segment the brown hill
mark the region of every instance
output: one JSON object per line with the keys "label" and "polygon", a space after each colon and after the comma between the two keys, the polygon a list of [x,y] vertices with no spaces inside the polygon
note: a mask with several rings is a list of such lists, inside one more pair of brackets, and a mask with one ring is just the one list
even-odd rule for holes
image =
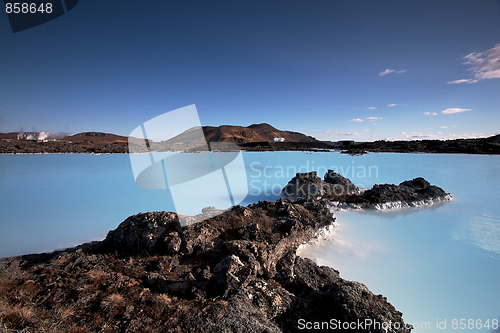
{"label": "brown hill", "polygon": [[[263,123],[261,124],[254,124],[247,127],[239,126],[224,125],[216,127],[208,126],[202,127],[205,137],[207,142],[228,142],[238,144],[243,144],[257,142],[274,142],[274,138],[281,138],[285,139],[285,142],[320,142],[312,137],[296,132],[279,130],[268,124]],[[190,129],[167,141],[169,144],[173,144],[191,142],[196,138],[193,137],[194,129]]]}
{"label": "brown hill", "polygon": [[0,133],[0,140],[17,140],[18,133],[10,132],[12,133]]}
{"label": "brown hill", "polygon": [[[65,137],[64,140],[70,141],[76,143],[86,141],[91,141],[95,143],[128,143],[129,138],[127,137],[114,134],[98,132],[85,132],[79,133],[74,135]],[[143,142],[144,142],[144,139],[136,139]]]}
{"label": "brown hill", "polygon": [[124,142],[128,142],[128,138],[123,136],[108,133],[94,132],[85,132],[79,133],[74,135],[63,138],[68,141],[75,142],[91,141],[95,143],[105,143]]}

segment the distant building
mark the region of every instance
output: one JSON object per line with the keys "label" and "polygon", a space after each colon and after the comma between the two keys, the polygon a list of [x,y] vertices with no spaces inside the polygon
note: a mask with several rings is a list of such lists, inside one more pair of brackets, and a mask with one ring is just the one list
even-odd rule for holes
{"label": "distant building", "polygon": [[275,137],[274,140],[274,142],[284,142],[285,140],[285,138]]}

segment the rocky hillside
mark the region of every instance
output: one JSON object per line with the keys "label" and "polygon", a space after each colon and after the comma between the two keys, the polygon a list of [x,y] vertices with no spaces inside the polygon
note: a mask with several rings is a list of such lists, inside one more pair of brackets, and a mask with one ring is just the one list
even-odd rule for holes
{"label": "rocky hillside", "polygon": [[96,143],[117,143],[115,142],[124,143],[128,143],[128,137],[108,133],[96,132],[84,132],[73,135],[65,137],[64,140],[74,142],[74,143],[86,141],[90,141]]}
{"label": "rocky hillside", "polygon": [[335,222],[327,201],[319,200],[291,202],[283,199],[276,202],[262,202],[245,207],[237,206],[219,216],[181,228],[176,214],[167,212],[148,213],[131,216],[102,241],[54,253],[0,259],[0,316],[3,332],[14,330],[52,332],[297,332],[308,326],[311,332],[319,332],[321,327],[333,329],[348,322],[350,332],[409,332],[410,328],[405,326],[401,314],[382,295],[373,295],[363,283],[344,280],[334,268],[316,265],[313,261],[295,255],[298,246],[311,240]]}
{"label": "rocky hillside", "polygon": [[[207,142],[228,142],[238,144],[242,144],[258,142],[274,142],[274,138],[281,138],[285,139],[285,142],[313,142],[318,143],[319,141],[314,138],[297,132],[285,131],[281,131],[266,123],[254,124],[247,127],[224,125],[216,127],[208,126],[202,127]],[[166,142],[173,144],[180,142],[188,142],[192,140],[192,130],[188,130]]]}
{"label": "rocky hillside", "polygon": [[18,134],[19,133],[10,132],[12,133],[0,133],[0,140],[17,140]]}

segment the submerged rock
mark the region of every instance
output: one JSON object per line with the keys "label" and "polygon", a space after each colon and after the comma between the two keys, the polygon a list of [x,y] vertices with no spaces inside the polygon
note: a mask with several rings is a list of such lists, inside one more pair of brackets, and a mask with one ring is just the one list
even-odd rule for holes
{"label": "submerged rock", "polygon": [[195,224],[182,227],[176,214],[167,212],[156,212],[140,214],[129,217],[116,229],[109,232],[105,240],[60,252],[0,259],[1,297],[1,323],[10,329],[23,330],[84,331],[100,331],[106,327],[111,331],[122,332],[152,331],[213,332],[292,332],[301,330],[303,324],[319,322],[364,322],[368,320],[379,325],[353,330],[360,332],[409,332],[411,328],[405,326],[401,315],[384,297],[373,295],[364,284],[343,280],[337,271],[296,255],[296,248],[312,239],[335,222],[327,200],[300,200],[293,202],[283,199],[273,202],[261,202],[245,207],[237,206],[215,217]]}

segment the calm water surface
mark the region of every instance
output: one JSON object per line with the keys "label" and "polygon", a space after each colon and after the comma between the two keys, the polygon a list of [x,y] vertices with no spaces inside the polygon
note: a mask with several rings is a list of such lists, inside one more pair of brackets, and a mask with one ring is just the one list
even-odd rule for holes
{"label": "calm water surface", "polygon": [[[331,266],[339,270],[344,278],[363,282],[375,293],[384,294],[395,307],[404,313],[404,319],[418,327],[417,332],[437,332],[436,324],[446,322],[447,331],[457,331],[453,326],[453,319],[473,319],[475,324],[500,318],[500,207],[498,203],[500,191],[500,156],[419,154],[373,154],[357,157],[334,153],[279,152],[275,153],[244,153],[249,193],[242,205],[262,200],[276,200],[279,196],[279,191],[295,173],[316,170],[321,177],[327,168],[335,169],[359,186],[370,187],[376,183],[397,183],[420,176],[441,187],[453,195],[453,201],[420,209],[407,209],[389,212],[341,212],[336,215],[339,225],[329,240],[305,248],[300,254],[316,260],[319,264]],[[143,189],[135,186],[128,155],[102,155],[66,154],[62,155],[0,155],[0,257],[59,249],[89,241],[101,239],[127,217],[140,212],[175,209],[169,191]],[[465,331],[489,332],[493,330],[469,328]]]}

